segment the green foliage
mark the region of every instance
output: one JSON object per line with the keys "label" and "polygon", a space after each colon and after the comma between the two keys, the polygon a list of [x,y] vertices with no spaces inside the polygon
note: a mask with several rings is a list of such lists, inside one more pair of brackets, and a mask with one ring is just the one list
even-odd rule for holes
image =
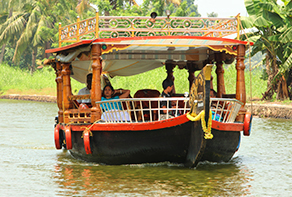
{"label": "green foliage", "polygon": [[[1,64],[0,66],[1,70],[0,75],[1,80],[0,81],[0,93],[4,93],[9,90],[13,90],[17,91],[24,92],[32,90],[40,91],[43,89],[51,88],[54,89],[56,88],[55,77],[56,79],[55,71],[50,67],[45,67],[41,69],[37,70],[31,75],[29,71],[24,69],[21,69],[17,67],[12,67],[6,64]],[[74,80],[71,80],[72,87],[72,91],[81,89],[84,85],[80,83],[73,79]]]}
{"label": "green foliage", "polygon": [[[0,78],[2,79],[0,82],[0,92],[5,92],[12,89],[22,91],[37,90],[39,91],[48,88],[56,88],[55,77],[55,72],[50,66],[36,71],[32,76],[28,71],[18,68],[13,68],[6,64],[2,64],[1,66]],[[164,67],[162,67],[151,71],[137,75],[128,77],[115,77],[110,80],[115,89],[122,88],[131,90],[132,97],[136,91],[140,89],[156,89],[161,92],[163,90],[162,85],[163,80],[168,76]],[[175,81],[174,81],[176,92],[179,93],[189,92],[188,72],[185,69],[181,70],[176,67],[174,70]],[[261,73],[261,69],[256,69],[252,71],[252,94],[253,98],[260,98],[265,89],[266,80],[260,79]],[[235,65],[225,65],[225,85],[227,94],[234,94],[236,89],[236,72]],[[84,84],[80,83],[73,79],[71,79],[72,91],[73,94],[77,94],[79,90],[85,86]],[[245,71],[245,78],[247,94],[247,100],[250,96],[250,75],[249,71]],[[213,86],[216,91],[217,87],[215,69],[214,67],[212,72],[213,80]],[[199,72],[195,72],[196,76]]]}
{"label": "green foliage", "polygon": [[[252,51],[252,55],[254,55],[260,51],[267,56],[265,57],[266,67],[266,71],[268,75],[268,90],[267,95],[269,99],[277,89],[277,95],[277,96],[281,97],[283,96],[282,92],[287,92],[276,88],[282,82],[278,80],[283,76],[286,78],[286,81],[290,81],[290,77],[289,73],[292,66],[292,42],[291,44],[292,36],[292,8],[292,1],[282,0],[284,6],[278,4],[278,1],[264,0],[244,0],[249,17],[242,17],[242,24],[244,28],[255,28],[253,32],[247,34],[248,38],[244,35],[240,38],[255,42]],[[292,96],[292,92],[289,92],[290,96]],[[287,89],[287,87],[283,87],[281,88]]]}

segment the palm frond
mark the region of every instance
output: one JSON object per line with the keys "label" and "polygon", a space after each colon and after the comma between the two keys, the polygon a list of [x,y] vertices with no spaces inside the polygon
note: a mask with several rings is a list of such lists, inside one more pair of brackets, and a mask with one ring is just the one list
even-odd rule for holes
{"label": "palm frond", "polygon": [[34,34],[34,36],[32,40],[33,46],[34,47],[39,45],[45,42],[45,39],[44,41],[41,35],[42,28],[46,26],[46,20],[44,16],[42,16],[37,25],[37,28]]}
{"label": "palm frond", "polygon": [[288,28],[280,37],[280,41],[283,43],[287,43],[292,41],[292,27]]}
{"label": "palm frond", "polygon": [[6,24],[4,24],[8,26],[5,28],[0,36],[0,45],[1,45],[6,42],[13,36],[20,35],[23,31],[25,28],[25,24],[26,22],[23,16],[20,16],[13,21],[13,20],[8,20],[12,23]]}

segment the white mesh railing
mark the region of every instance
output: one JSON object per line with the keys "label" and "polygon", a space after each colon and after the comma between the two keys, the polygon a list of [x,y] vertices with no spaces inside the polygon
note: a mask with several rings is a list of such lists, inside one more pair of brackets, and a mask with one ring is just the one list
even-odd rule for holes
{"label": "white mesh railing", "polygon": [[[127,122],[131,123],[136,122],[146,122],[159,121],[159,120],[172,118],[186,113],[190,110],[188,103],[189,98],[139,98],[119,99],[104,101],[99,101],[95,103],[99,104],[102,112],[102,117],[100,118],[106,122],[116,123]],[[166,108],[161,108],[162,104],[166,104]]]}
{"label": "white mesh railing", "polygon": [[211,98],[211,103],[212,119],[220,122],[233,123],[235,120],[236,116],[237,116],[240,109],[243,104],[243,103],[235,99],[217,98]]}
{"label": "white mesh railing", "polygon": [[[102,113],[101,119],[107,123],[125,123],[146,122],[150,122],[168,119],[187,113],[190,109],[189,102],[189,98],[177,98],[173,97],[171,98],[139,98],[117,99],[96,102],[100,106]],[[235,99],[231,99],[211,98],[210,104],[211,102],[212,119],[222,122],[227,122],[229,123],[234,121],[242,104],[241,102]],[[167,108],[161,108],[163,103]]]}

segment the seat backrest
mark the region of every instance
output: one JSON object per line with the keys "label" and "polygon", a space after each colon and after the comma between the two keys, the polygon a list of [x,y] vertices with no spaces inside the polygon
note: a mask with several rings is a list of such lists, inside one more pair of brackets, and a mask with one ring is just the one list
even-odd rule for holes
{"label": "seat backrest", "polygon": [[[160,96],[160,92],[158,90],[152,89],[140,89],[142,90],[138,90],[134,95],[134,98],[156,98]],[[149,102],[147,101],[142,101],[142,108],[145,109],[149,109]],[[153,108],[157,108],[158,106],[158,102],[156,101],[151,101],[151,107]],[[157,109],[156,111],[152,111],[153,115],[153,120],[157,120],[158,119],[157,114]],[[149,112],[145,111],[144,118],[145,120],[149,120]],[[135,108],[138,109],[141,107],[139,101],[135,102]],[[139,120],[141,120],[141,114],[139,114],[140,112],[137,115]]]}
{"label": "seat backrest", "polygon": [[134,98],[153,98],[158,97],[160,96],[160,92],[158,90],[152,89],[140,89],[142,90],[138,90],[134,95]]}
{"label": "seat backrest", "polygon": [[[156,98],[160,96],[160,92],[158,90],[152,89],[140,89],[142,90],[138,90],[134,95],[134,98]],[[142,102],[143,108],[149,108],[149,103],[148,101],[144,101]],[[155,102],[151,102],[151,105],[155,105],[151,107],[157,107],[157,101]]]}

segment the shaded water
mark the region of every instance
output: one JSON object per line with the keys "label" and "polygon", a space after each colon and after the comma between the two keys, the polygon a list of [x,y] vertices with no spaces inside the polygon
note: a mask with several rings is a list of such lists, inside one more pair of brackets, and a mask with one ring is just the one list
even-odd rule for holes
{"label": "shaded water", "polygon": [[195,169],[188,169],[181,166],[167,163],[155,164],[108,166],[88,163],[72,158],[68,152],[60,150],[56,150],[54,146],[53,133],[54,118],[57,112],[56,104],[20,101],[0,100],[0,155],[0,196],[291,196],[292,190],[292,167],[291,163],[292,155],[291,145],[292,141],[292,120],[262,119],[254,118],[251,136],[241,138],[241,147],[229,163],[202,163]]}

